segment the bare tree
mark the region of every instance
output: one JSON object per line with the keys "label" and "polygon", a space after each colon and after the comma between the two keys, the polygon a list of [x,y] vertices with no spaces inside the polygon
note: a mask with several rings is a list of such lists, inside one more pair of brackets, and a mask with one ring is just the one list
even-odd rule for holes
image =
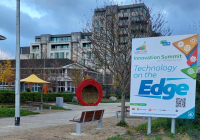
{"label": "bare tree", "polygon": [[[119,87],[121,91],[121,111],[122,113],[120,122],[125,122],[125,118],[124,114],[125,110],[125,91],[129,88],[130,84],[131,66],[132,39],[135,38],[147,37],[163,35],[170,35],[171,33],[170,28],[165,28],[166,22],[163,15],[159,12],[155,13],[152,8],[148,8],[143,4],[139,4],[132,10],[134,11],[124,12],[122,8],[119,12],[119,10],[116,3],[111,2],[106,4],[103,8],[98,8],[94,11],[99,14],[93,16],[92,22],[88,19],[87,23],[83,24],[83,33],[91,33],[89,39],[92,45],[91,53],[95,55],[95,59],[90,60],[97,68],[102,70],[106,73],[109,73],[113,75],[113,79],[120,85]],[[79,51],[83,53],[84,51],[79,48]],[[136,0],[134,4],[138,4]]]}
{"label": "bare tree", "polygon": [[52,64],[51,65],[51,69],[52,67],[51,71],[49,75],[49,80],[50,80],[52,85],[56,87],[56,92],[58,92],[58,81],[60,81],[62,77],[61,73],[60,70],[61,72],[60,66],[57,60],[53,60]]}
{"label": "bare tree", "polygon": [[77,63],[74,63],[73,68],[72,69],[68,69],[67,72],[67,74],[71,79],[74,86],[77,87],[79,83],[83,81],[85,76],[84,70],[79,68],[77,65]]}

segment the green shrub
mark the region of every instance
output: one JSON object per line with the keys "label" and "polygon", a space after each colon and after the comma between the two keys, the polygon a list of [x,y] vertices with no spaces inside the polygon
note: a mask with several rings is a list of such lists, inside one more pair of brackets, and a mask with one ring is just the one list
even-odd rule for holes
{"label": "green shrub", "polygon": [[[43,93],[43,101],[45,102],[49,102],[56,101],[56,97],[63,97],[64,102],[71,102],[73,97],[76,96],[75,93]],[[39,101],[37,102],[41,101],[41,93],[39,92],[21,92],[20,95],[20,100],[21,102],[28,101]],[[0,93],[0,103],[14,103],[15,101],[15,93],[11,93],[7,92],[8,93]]]}
{"label": "green shrub", "polygon": [[200,76],[197,76],[196,83],[196,94],[195,109],[195,119],[192,121],[195,125],[196,124],[200,125]]}
{"label": "green shrub", "polygon": [[131,134],[131,130],[129,128],[126,132],[126,134]]}
{"label": "green shrub", "polygon": [[116,126],[118,126],[125,127],[129,125],[124,121],[125,122],[123,122],[121,121],[117,123]]}
{"label": "green shrub", "polygon": [[30,88],[26,88],[26,91],[29,92],[30,92]]}
{"label": "green shrub", "polygon": [[121,94],[119,94],[115,97],[117,97],[117,99],[121,99]]}
{"label": "green shrub", "polygon": [[116,136],[118,137],[113,137],[106,139],[109,140],[126,140],[124,138],[120,137]]}
{"label": "green shrub", "polygon": [[171,138],[174,138],[174,134],[173,133],[169,133],[167,136]]}
{"label": "green shrub", "polygon": [[[171,122],[170,120],[172,119],[164,118],[158,118],[154,120],[152,120],[151,127],[151,131],[154,132],[159,132],[163,127],[163,129],[168,131],[168,129],[169,131],[171,126]],[[135,128],[136,131],[146,133],[147,131],[147,123],[143,124],[142,124]]]}
{"label": "green shrub", "polygon": [[118,95],[114,94],[110,94],[110,96],[116,97]]}

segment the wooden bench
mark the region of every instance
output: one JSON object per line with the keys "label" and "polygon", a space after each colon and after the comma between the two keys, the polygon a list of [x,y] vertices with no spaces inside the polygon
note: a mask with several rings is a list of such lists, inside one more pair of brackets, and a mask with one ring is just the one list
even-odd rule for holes
{"label": "wooden bench", "polygon": [[98,128],[102,128],[102,119],[104,111],[105,110],[96,110],[92,111],[83,111],[80,118],[79,119],[75,119],[75,118],[74,116],[73,120],[70,120],[68,121],[77,122],[76,130],[76,134],[81,134],[81,125],[84,124],[98,121]]}
{"label": "wooden bench", "polygon": [[33,108],[37,110],[38,112],[39,110],[39,105],[23,105],[22,104],[21,109],[26,108],[30,108],[31,111]]}
{"label": "wooden bench", "polygon": [[[127,110],[125,112],[125,118],[127,118],[127,114],[131,111]],[[116,111],[116,117],[118,120],[118,114],[122,112],[120,111]]]}

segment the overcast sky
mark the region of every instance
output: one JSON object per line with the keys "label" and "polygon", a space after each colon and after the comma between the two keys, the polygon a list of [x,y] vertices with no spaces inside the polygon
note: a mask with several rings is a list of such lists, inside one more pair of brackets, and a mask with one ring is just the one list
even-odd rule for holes
{"label": "overcast sky", "polygon": [[[35,36],[43,34],[68,34],[72,32],[77,32],[82,31],[81,22],[86,22],[87,18],[92,20],[93,11],[96,7],[104,5],[102,0],[98,0],[98,6],[95,0],[21,0],[20,4],[21,8],[20,19],[21,23],[20,32],[20,46],[29,46],[31,42],[35,42],[34,41]],[[200,32],[200,15],[199,17],[200,10],[199,6],[200,4],[200,0],[142,0],[148,7],[153,7],[154,11],[161,11],[166,18],[170,27],[173,31],[172,35],[192,34],[196,34]],[[16,46],[16,0],[0,0],[0,35],[6,36],[7,40],[0,41],[0,58],[14,58],[15,54]],[[125,5],[132,4],[132,0],[116,0],[120,6],[121,4]],[[200,63],[200,61],[197,62]]]}

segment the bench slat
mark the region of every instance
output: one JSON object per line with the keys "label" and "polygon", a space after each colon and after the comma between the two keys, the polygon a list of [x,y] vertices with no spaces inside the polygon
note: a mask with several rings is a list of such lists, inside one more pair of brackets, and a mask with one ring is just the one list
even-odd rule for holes
{"label": "bench slat", "polygon": [[79,119],[69,120],[69,121],[81,123],[83,122],[87,122],[95,120],[98,120],[102,118],[103,116],[104,110],[97,110],[93,111],[83,111],[80,118]]}
{"label": "bench slat", "polygon": [[93,117],[94,111],[87,111],[86,114],[84,121],[85,122],[92,121]]}
{"label": "bench slat", "polygon": [[95,115],[94,120],[98,120],[101,119],[101,115],[103,115],[104,111],[103,110],[99,110],[95,112]]}

